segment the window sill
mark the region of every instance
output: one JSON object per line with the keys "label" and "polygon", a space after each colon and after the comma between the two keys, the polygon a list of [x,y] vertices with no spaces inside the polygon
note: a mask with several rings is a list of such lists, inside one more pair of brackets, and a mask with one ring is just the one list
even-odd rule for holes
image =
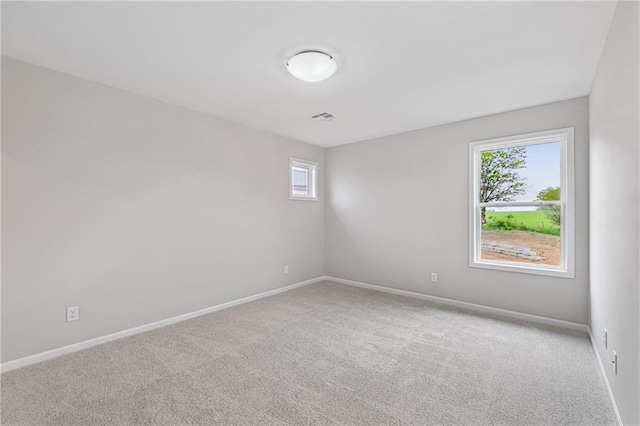
{"label": "window sill", "polygon": [[550,267],[547,268],[539,266],[538,267],[526,266],[519,264],[499,263],[487,261],[471,261],[469,266],[475,268],[488,269],[502,271],[548,276],[573,279],[571,278],[575,278],[574,272],[566,269]]}
{"label": "window sill", "polygon": [[298,197],[290,196],[290,200],[295,201],[318,201],[318,198],[316,197]]}

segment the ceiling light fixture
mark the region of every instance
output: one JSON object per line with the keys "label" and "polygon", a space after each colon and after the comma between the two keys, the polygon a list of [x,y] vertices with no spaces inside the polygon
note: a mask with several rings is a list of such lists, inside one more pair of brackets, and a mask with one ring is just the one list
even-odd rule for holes
{"label": "ceiling light fixture", "polygon": [[293,56],[287,63],[287,69],[294,77],[307,82],[318,82],[326,79],[332,76],[337,71],[337,64],[333,57],[325,53],[318,51],[304,51]]}

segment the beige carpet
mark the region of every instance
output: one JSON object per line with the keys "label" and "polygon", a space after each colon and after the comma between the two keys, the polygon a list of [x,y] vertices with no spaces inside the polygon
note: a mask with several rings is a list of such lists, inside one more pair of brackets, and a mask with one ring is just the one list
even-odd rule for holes
{"label": "beige carpet", "polygon": [[323,282],[34,365],[2,375],[2,422],[30,424],[297,424],[546,424],[615,424],[615,418],[587,335],[464,312],[413,299]]}

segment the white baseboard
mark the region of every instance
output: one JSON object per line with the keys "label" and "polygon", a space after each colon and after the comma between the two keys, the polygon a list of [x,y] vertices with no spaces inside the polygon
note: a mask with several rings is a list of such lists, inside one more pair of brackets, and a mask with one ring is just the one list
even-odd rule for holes
{"label": "white baseboard", "polygon": [[148,331],[228,308],[263,298],[321,281],[326,278],[323,276],[296,283],[272,290],[213,306],[173,317],[136,327],[99,337],[62,347],[28,356],[0,364],[0,372],[2,373],[47,360],[63,355],[75,352],[108,342]]}
{"label": "white baseboard", "polygon": [[591,329],[589,329],[589,335],[591,343],[597,359],[600,371],[606,385],[609,396],[614,409],[618,425],[623,426],[623,422],[614,397],[612,389],[609,382],[608,377],[606,373],[605,366],[602,360],[598,351],[596,343],[593,335]]}
{"label": "white baseboard", "polygon": [[482,305],[429,295],[387,287],[327,276],[326,275],[325,279],[336,283],[374,290],[433,302],[480,312],[494,314],[512,318],[522,320],[569,329],[586,332],[590,331],[587,325],[534,315]]}

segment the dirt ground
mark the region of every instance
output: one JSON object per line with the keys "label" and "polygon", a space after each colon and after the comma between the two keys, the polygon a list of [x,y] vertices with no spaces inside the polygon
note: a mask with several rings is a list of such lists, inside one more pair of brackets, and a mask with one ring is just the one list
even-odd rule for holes
{"label": "dirt ground", "polygon": [[486,250],[482,250],[481,258],[487,260],[499,260],[514,261],[535,264],[543,264],[559,266],[561,261],[560,237],[557,236],[518,230],[512,231],[482,230],[482,241],[507,244],[530,247],[537,255],[545,258],[545,260],[537,261],[524,259],[507,254],[499,253]]}

